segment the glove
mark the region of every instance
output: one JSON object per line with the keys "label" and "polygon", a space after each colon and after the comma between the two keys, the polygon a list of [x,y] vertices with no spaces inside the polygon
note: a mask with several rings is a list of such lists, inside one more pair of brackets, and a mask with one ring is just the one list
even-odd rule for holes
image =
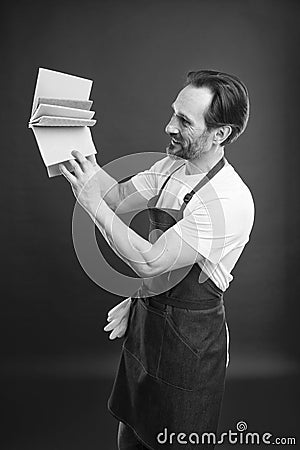
{"label": "glove", "polygon": [[125,333],[127,328],[130,310],[131,301],[131,297],[125,298],[125,300],[118,304],[112,309],[108,313],[107,320],[109,323],[104,327],[104,331],[111,332],[108,338],[112,340],[117,337],[119,338],[123,337]]}

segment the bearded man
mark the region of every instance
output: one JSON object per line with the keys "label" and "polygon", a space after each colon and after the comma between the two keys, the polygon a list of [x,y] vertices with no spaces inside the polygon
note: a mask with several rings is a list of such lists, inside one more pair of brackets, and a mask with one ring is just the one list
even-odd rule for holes
{"label": "bearded man", "polygon": [[[193,449],[197,443],[202,448],[214,448],[225,383],[229,340],[223,296],[233,278],[231,272],[249,239],[254,219],[254,205],[250,190],[225,157],[224,147],[237,139],[245,129],[249,115],[249,99],[246,87],[236,76],[210,70],[202,70],[188,73],[186,84],[172,104],[173,114],[166,128],[170,141],[166,156],[145,171],[137,174],[124,183],[118,183],[97,164],[94,157],[85,158],[78,152],[73,152],[73,174],[62,164],[61,171],[71,184],[79,202],[86,209],[113,250],[144,280],[140,290],[110,311],[105,330],[111,332],[110,338],[124,337],[121,358],[108,406],[110,411],[119,421],[118,450],[140,449],[181,448]],[[116,214],[148,207],[150,228],[148,241],[126,226]]]}

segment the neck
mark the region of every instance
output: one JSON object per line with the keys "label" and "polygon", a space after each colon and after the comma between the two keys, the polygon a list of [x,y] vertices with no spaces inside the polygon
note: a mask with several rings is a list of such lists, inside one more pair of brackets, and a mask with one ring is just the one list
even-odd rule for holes
{"label": "neck", "polygon": [[209,170],[213,168],[216,163],[224,156],[224,147],[219,147],[216,149],[212,149],[209,151],[201,154],[199,157],[192,160],[186,160],[186,175],[192,175],[209,172]]}

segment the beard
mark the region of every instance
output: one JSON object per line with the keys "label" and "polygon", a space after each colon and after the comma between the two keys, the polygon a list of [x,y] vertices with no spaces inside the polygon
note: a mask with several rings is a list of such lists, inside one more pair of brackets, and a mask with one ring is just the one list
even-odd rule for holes
{"label": "beard", "polygon": [[176,140],[176,143],[172,140],[166,149],[166,153],[173,159],[182,159],[189,160],[198,159],[202,153],[206,152],[209,148],[209,133],[206,129],[198,138],[193,141]]}

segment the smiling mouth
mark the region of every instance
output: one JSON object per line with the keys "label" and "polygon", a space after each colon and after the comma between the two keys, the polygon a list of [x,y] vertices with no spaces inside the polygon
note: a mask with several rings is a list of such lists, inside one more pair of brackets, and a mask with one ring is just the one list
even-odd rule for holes
{"label": "smiling mouth", "polygon": [[172,137],[171,142],[173,145],[181,145],[181,142],[178,141],[173,138]]}

